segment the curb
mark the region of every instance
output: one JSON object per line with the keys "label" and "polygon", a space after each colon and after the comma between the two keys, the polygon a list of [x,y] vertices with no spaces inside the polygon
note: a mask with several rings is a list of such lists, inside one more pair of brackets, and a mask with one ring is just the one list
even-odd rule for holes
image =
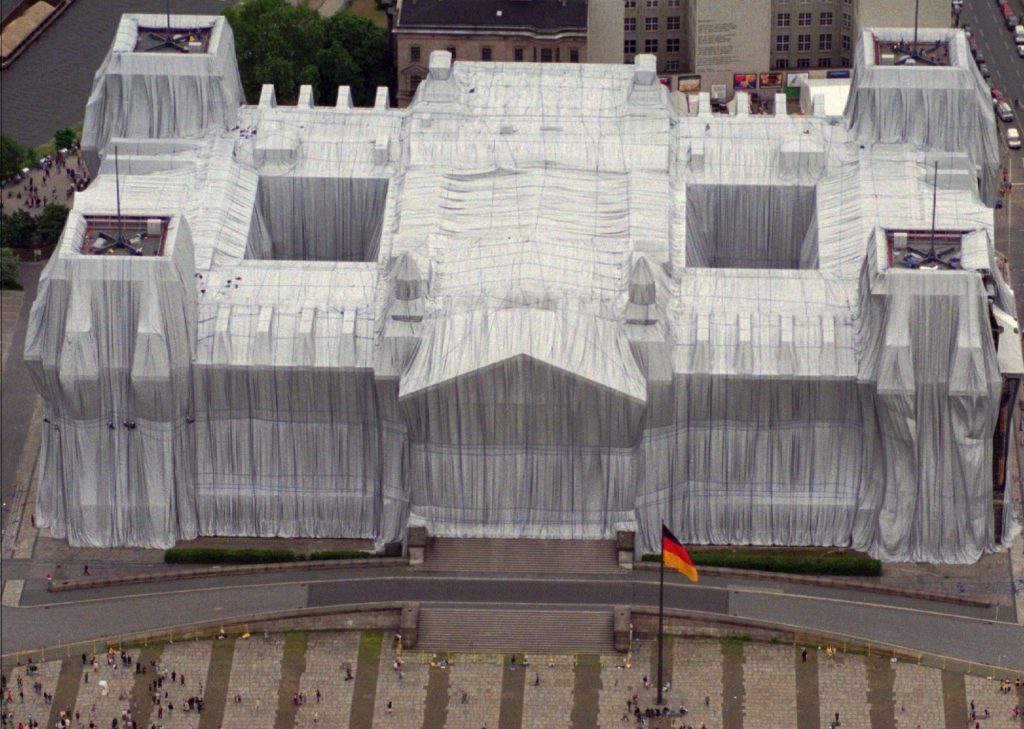
{"label": "curb", "polygon": [[[699,572],[709,576],[722,577],[732,577],[757,580],[783,581],[799,584],[839,589],[857,590],[893,596],[959,605],[968,607],[991,608],[995,603],[982,599],[957,596],[918,590],[905,589],[883,585],[857,582],[847,579],[730,568],[705,566],[698,565]],[[658,563],[646,562],[634,562],[633,570],[655,571],[661,568]]]}
{"label": "curb", "polygon": [[114,634],[67,644],[60,644],[10,652],[0,655],[0,663],[5,667],[14,666],[21,656],[34,655],[45,655],[45,651],[64,651],[69,657],[72,651],[77,652],[79,647],[94,646],[98,644],[117,645],[124,643],[133,644],[148,641],[158,641],[168,635],[174,642],[174,631],[179,633],[177,640],[198,639],[216,636],[221,629],[235,631],[242,629],[256,631],[263,622],[323,617],[327,616],[388,613],[394,612],[397,626],[403,609],[411,603],[401,601],[355,603],[346,605],[290,609],[260,613],[223,620],[211,620],[193,623],[186,623],[159,629],[125,634]]}
{"label": "curb", "polygon": [[363,568],[408,566],[408,558],[379,558],[299,561],[248,565],[229,565],[161,572],[142,573],[117,577],[64,580],[52,583],[47,588],[47,592],[66,592],[115,586],[212,577],[241,575],[302,570],[320,570],[344,568],[356,569]]}

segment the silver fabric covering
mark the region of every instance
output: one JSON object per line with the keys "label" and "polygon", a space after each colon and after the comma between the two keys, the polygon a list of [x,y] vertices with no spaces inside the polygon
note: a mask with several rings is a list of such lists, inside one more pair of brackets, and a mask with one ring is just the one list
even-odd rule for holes
{"label": "silver fabric covering", "polygon": [[[638,551],[656,550],[663,520],[686,542],[852,546],[886,559],[968,562],[995,548],[992,440],[1004,378],[1021,376],[1020,347],[995,342],[989,317],[1015,327],[1013,296],[993,260],[993,214],[979,193],[975,151],[908,131],[874,133],[895,126],[859,62],[845,124],[827,116],[712,115],[705,97],[693,115],[678,115],[644,55],[633,66],[457,63],[440,52],[410,109],[352,108],[345,88],[335,108],[316,107],[305,88],[296,107],[279,107],[269,86],[256,106],[238,106],[238,97],[206,95],[203,129],[145,130],[91,112],[86,127],[105,154],[100,176],[77,200],[64,237],[42,278],[24,354],[46,402],[38,519],[75,545],[167,546],[197,534],[373,538],[379,545],[400,540],[411,523],[439,535],[604,538],[635,529]],[[86,256],[79,251],[89,216],[111,215],[116,202],[111,150],[117,146],[124,214],[170,216],[163,257]],[[935,193],[937,229],[963,231],[954,271],[902,269],[888,251],[894,230],[929,230]],[[943,95],[954,76],[919,66],[921,94]],[[994,134],[990,115],[959,116],[962,138]],[[89,109],[102,110],[113,70],[109,57],[98,77]],[[160,55],[149,84],[176,76],[177,57]],[[141,95],[123,107],[143,116],[161,103]],[[964,104],[987,102],[979,85],[968,92],[955,82]],[[229,47],[230,28],[219,24],[221,48]],[[220,68],[209,83],[234,77]]]}

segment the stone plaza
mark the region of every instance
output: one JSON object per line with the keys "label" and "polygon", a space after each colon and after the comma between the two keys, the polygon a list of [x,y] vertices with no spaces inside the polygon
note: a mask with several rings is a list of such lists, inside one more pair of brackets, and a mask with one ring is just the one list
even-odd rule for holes
{"label": "stone plaza", "polygon": [[[936,729],[979,725],[985,729],[1021,727],[1019,713],[1024,697],[1020,684],[901,661],[893,656],[866,655],[836,647],[753,640],[743,637],[721,638],[666,636],[664,662],[666,716],[649,717],[656,700],[657,650],[653,640],[635,641],[628,655],[559,655],[477,653],[433,653],[399,649],[390,631],[326,631],[228,635],[222,638],[110,648],[107,653],[68,656],[53,660],[24,656],[18,666],[4,672],[6,728],[33,721],[50,728],[66,715],[74,727],[138,726],[165,729],[312,729],[319,727],[422,729],[582,729],[639,726],[705,729]],[[36,669],[29,676],[26,665],[31,658]]]}

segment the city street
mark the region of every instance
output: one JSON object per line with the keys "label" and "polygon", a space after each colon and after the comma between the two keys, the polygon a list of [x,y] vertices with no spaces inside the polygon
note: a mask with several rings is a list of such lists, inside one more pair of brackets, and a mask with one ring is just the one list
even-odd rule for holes
{"label": "city street", "polygon": [[[155,632],[198,620],[241,619],[257,613],[389,601],[417,601],[426,604],[468,603],[482,608],[528,604],[566,607],[628,605],[653,607],[658,603],[657,575],[637,573],[620,577],[505,577],[497,575],[419,574],[404,567],[369,576],[362,570],[327,579],[315,574],[291,573],[290,581],[237,585],[223,579],[219,587],[196,589],[190,584],[162,585],[163,592],[90,598],[80,594],[46,595],[46,604],[2,608],[4,652],[12,652],[133,632]],[[666,581],[666,607],[758,620],[838,634],[981,663],[1024,669],[1024,653],[1010,651],[1007,647],[1024,643],[1024,626],[945,612],[940,605],[931,610],[884,604],[884,597],[871,604],[845,598],[784,593],[780,587],[758,588],[724,584],[693,586],[674,575]]]}
{"label": "city street", "polygon": [[[961,16],[961,25],[968,24],[991,72],[991,78],[996,88],[1000,89],[1013,105],[1016,99],[1024,105],[1024,58],[1018,57],[1012,34],[1006,27],[997,5],[991,0],[966,0]],[[1024,119],[1024,109],[1014,106],[1016,120],[1009,124],[996,120],[1002,152],[1009,180],[1014,183],[1012,192],[1004,202],[1004,208],[996,211],[996,245],[998,250],[1009,258],[1011,270],[1011,284],[1017,294],[1018,319],[1024,315],[1024,298],[1020,295],[1024,290],[1024,150],[1011,151],[1006,147],[1005,130],[1012,125],[1021,130]],[[1023,0],[1007,0],[1020,16],[1024,12]]]}

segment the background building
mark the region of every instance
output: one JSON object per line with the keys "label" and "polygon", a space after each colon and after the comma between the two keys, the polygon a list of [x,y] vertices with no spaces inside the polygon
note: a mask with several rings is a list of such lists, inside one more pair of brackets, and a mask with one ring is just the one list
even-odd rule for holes
{"label": "background building", "polygon": [[[741,73],[758,81],[751,89],[761,89],[760,74],[772,71],[823,71],[851,67],[854,40],[864,27],[911,27],[914,23],[914,4],[874,0],[574,0],[396,0],[394,32],[398,103],[405,106],[426,74],[426,60],[432,50],[448,50],[456,60],[552,62],[632,63],[637,54],[656,55],[658,75],[669,78],[671,87],[708,91],[718,98],[730,98],[734,90],[733,76]],[[948,0],[920,0],[920,27],[943,27],[951,24]],[[769,96],[779,89],[777,84],[764,87]]]}
{"label": "background building", "polygon": [[[456,60],[508,62],[580,63],[586,62],[588,8],[586,0],[401,0],[397,3],[396,18],[393,30],[398,103],[402,107],[409,102],[419,84],[428,74],[427,62],[432,51],[445,49]],[[609,48],[613,41],[606,39],[604,46]]]}

